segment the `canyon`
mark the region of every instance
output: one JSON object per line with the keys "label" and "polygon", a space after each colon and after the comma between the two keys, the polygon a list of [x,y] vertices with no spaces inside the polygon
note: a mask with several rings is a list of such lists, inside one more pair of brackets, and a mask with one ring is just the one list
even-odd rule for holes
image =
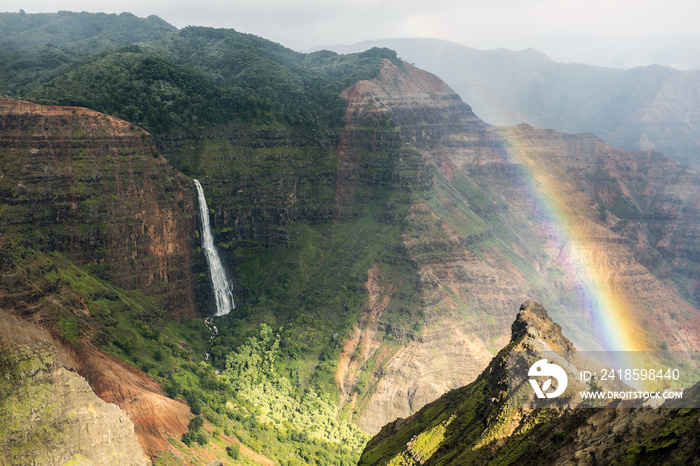
{"label": "canyon", "polygon": [[[580,349],[610,349],[620,342],[608,339],[606,318],[620,307],[632,342],[649,350],[700,351],[700,174],[656,152],[618,149],[592,134],[566,134],[525,125],[504,128],[488,125],[440,78],[396,58],[391,51],[376,49],[349,58],[327,52],[305,56],[232,31],[189,28],[157,43],[185,63],[186,52],[197,49],[198,68],[177,68],[143,44],[79,63],[81,73],[63,70],[66,85],[79,81],[79,74],[120,70],[114,63],[138,63],[151,73],[123,78],[159,93],[157,103],[174,108],[182,95],[200,103],[211,97],[188,85],[193,72],[217,67],[223,51],[246,49],[230,65],[274,76],[286,85],[297,79],[305,92],[330,80],[316,107],[306,107],[298,89],[276,109],[266,93],[232,107],[249,116],[177,125],[179,114],[148,110],[172,119],[169,127],[158,120],[149,128],[86,108],[0,98],[0,337],[9,344],[50,354],[56,377],[87,381],[96,395],[128,415],[142,451],[153,461],[197,463],[226,458],[226,447],[240,445],[240,454],[267,465],[273,461],[342,463],[360,452],[343,449],[364,439],[348,422],[384,439],[422,408],[484,380],[483,372],[513,337],[511,324],[519,305],[530,298],[542,303],[562,330],[546,318],[546,326]],[[216,318],[201,235],[195,178],[201,181],[214,241],[232,283],[236,308]],[[315,432],[300,430],[289,413],[329,415]],[[135,94],[124,93],[123,99],[96,98],[94,105],[116,105],[126,117]],[[341,71],[352,58],[366,68],[349,85]],[[116,435],[134,448],[127,420]],[[206,433],[202,444],[184,444],[192,432]],[[218,332],[213,340],[204,319],[215,319]],[[596,306],[594,298],[602,294],[615,306]],[[324,77],[328,69],[343,76],[343,82]],[[203,419],[202,432],[191,427],[194,418]],[[40,89],[49,98],[54,81]],[[248,383],[262,378],[263,391]],[[261,368],[253,378],[245,368]],[[334,118],[338,102],[345,112]]]}

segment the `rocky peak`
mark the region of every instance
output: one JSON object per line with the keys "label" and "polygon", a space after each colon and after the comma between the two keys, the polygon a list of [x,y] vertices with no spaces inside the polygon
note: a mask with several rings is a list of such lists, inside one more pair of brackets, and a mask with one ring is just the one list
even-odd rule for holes
{"label": "rocky peak", "polygon": [[[529,396],[529,389],[522,392],[507,382],[506,360],[514,351],[575,350],[542,305],[530,300],[522,304],[512,328],[512,339],[474,382],[445,394],[410,417],[389,423],[369,442],[360,460],[359,465],[382,464],[423,464],[470,465],[498,463],[517,464],[599,464],[604,457],[604,463],[623,464],[657,464],[664,462],[683,464],[694,461],[698,446],[700,427],[697,410],[676,408],[670,403],[663,409],[644,408],[637,404],[632,407],[610,406],[605,409],[574,409],[570,406],[559,409],[551,407],[545,410],[527,405],[511,404],[508,400],[509,394],[516,399]],[[557,361],[570,369],[579,370],[592,365],[581,366],[581,353],[570,355],[571,361]],[[565,394],[582,390],[582,384],[569,375],[569,386],[575,388]],[[628,387],[608,385],[598,381],[603,390],[628,390]],[[696,397],[700,388],[699,384],[687,390],[688,398]]]}
{"label": "rocky peak", "polygon": [[511,342],[517,341],[523,338],[528,338],[544,340],[554,351],[576,351],[573,343],[566,337],[562,333],[561,326],[553,321],[548,314],[546,309],[540,304],[534,301],[528,300],[521,305],[519,312],[511,328],[512,335]]}
{"label": "rocky peak", "polygon": [[348,101],[346,112],[346,121],[351,124],[366,124],[383,115],[389,118],[393,124],[399,127],[402,137],[414,143],[423,143],[438,139],[458,128],[470,127],[475,125],[482,129],[485,125],[447,84],[436,76],[404,62],[398,66],[388,60],[384,60],[380,75],[371,81],[359,81],[341,93]]}

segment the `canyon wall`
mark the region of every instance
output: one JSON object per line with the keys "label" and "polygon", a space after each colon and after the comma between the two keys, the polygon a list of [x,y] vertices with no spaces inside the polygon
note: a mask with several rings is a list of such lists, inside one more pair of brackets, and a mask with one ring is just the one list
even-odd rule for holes
{"label": "canyon wall", "polygon": [[[21,237],[23,246],[64,253],[77,264],[90,267],[103,278],[125,289],[136,289],[153,298],[173,315],[195,316],[197,282],[191,279],[202,267],[202,258],[193,252],[196,244],[194,233],[197,227],[194,184],[171,167],[157,152],[149,134],[125,121],[87,109],[68,107],[48,107],[7,99],[0,99],[0,114],[2,169],[0,176],[0,202],[3,206],[2,227],[5,237]],[[6,242],[2,248],[14,247]]]}
{"label": "canyon wall", "polygon": [[[149,134],[124,121],[86,109],[67,107],[50,107],[6,99],[0,99],[0,210],[0,304],[1,336],[11,342],[31,347],[45,343],[55,354],[48,378],[57,380],[57,388],[48,391],[46,397],[62,398],[63,383],[78,384],[79,405],[94,405],[92,390],[103,400],[121,407],[119,424],[130,425],[148,456],[171,448],[167,437],[184,433],[191,415],[187,405],[164,396],[158,384],[144,373],[103,351],[120,331],[107,332],[107,327],[120,328],[123,311],[137,314],[139,321],[153,324],[164,320],[196,316],[198,307],[202,307],[208,291],[203,257],[197,251],[198,242],[194,184],[173,169],[157,152]],[[45,422],[70,424],[66,429],[87,429],[82,438],[89,447],[88,437],[101,438],[100,419],[78,409],[66,420],[70,405]],[[57,459],[50,454],[70,451],[51,444],[37,446],[50,463]],[[114,453],[136,461],[137,456],[115,447]],[[125,339],[118,343],[130,351],[131,337],[122,330]],[[87,457],[83,448],[74,452]],[[69,373],[59,367],[79,373]]]}
{"label": "canyon wall", "polygon": [[[420,172],[429,188],[419,192],[403,222],[403,248],[418,272],[424,325],[403,345],[388,342],[386,303],[395,297],[396,284],[378,269],[369,272],[367,309],[345,345],[336,378],[346,403],[352,404],[356,422],[371,433],[395,417],[404,417],[441,394],[474,379],[499,347],[507,343],[512,310],[527,297],[543,301],[577,343],[599,350],[607,343],[591,338],[602,331],[590,308],[580,298],[580,274],[561,253],[568,249],[567,238],[551,233],[565,221],[582,262],[633,311],[628,324],[639,327],[639,339],[651,347],[698,350],[697,265],[698,173],[683,167],[654,152],[634,152],[613,148],[591,135],[567,135],[522,125],[514,128],[494,128],[483,123],[440,79],[406,64],[401,68],[387,61],[378,79],[358,83],[343,92],[348,101],[345,158],[342,151],[339,176],[362,173],[352,154],[375,148],[353,148],[354,134],[380,121],[406,154],[420,153]],[[542,199],[555,198],[568,207],[566,219],[549,217]],[[357,383],[370,388],[363,394],[354,389]],[[339,211],[348,210],[340,195]]]}
{"label": "canyon wall", "polygon": [[[438,78],[408,64],[385,61],[377,79],[358,82],[344,91],[347,107],[344,129],[320,134],[309,128],[266,129],[225,126],[211,128],[196,142],[163,135],[158,142],[173,158],[187,151],[201,151],[199,163],[215,235],[243,303],[235,319],[271,319],[282,327],[281,344],[290,355],[319,358],[315,381],[333,374],[348,418],[373,434],[389,421],[412,414],[447,391],[472,382],[509,338],[513,310],[528,297],[543,302],[575,343],[601,348],[599,324],[581,297],[581,284],[568,256],[568,239],[554,233],[563,219],[548,215],[543,199],[554,199],[565,206],[565,222],[581,259],[616,295],[629,297],[630,321],[649,348],[698,350],[698,227],[700,220],[697,173],[652,152],[631,152],[613,148],[591,135],[568,135],[529,127],[497,128],[486,125]],[[198,251],[194,185],[161,158],[147,133],[120,120],[88,110],[3,100],[0,114],[3,167],[0,176],[1,225],[0,306],[4,313],[49,332],[63,364],[87,377],[100,397],[127,410],[147,454],[168,449],[167,433],[180,435],[187,430],[189,408],[164,396],[153,379],[100,350],[110,339],[103,326],[118,326],[118,313],[93,306],[95,301],[118,303],[124,296],[106,282],[154,300],[133,316],[144,324],[160,319],[195,316],[207,293],[204,259]],[[215,365],[232,349],[233,321],[221,324],[221,352],[211,351]],[[130,346],[127,330],[118,345]],[[347,338],[336,340],[347,323]],[[337,365],[332,349],[341,353]]]}

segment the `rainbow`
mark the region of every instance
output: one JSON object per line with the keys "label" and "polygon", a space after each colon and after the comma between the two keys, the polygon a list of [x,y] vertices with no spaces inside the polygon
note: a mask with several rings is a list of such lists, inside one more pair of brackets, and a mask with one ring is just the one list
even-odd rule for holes
{"label": "rainbow", "polygon": [[607,351],[644,351],[650,349],[645,337],[646,333],[640,324],[632,304],[635,300],[616,284],[616,271],[612,260],[596,247],[594,237],[596,230],[601,231],[604,227],[595,223],[574,207],[565,202],[567,185],[561,179],[547,170],[543,163],[538,163],[537,155],[524,146],[513,129],[505,133],[505,152],[515,167],[520,167],[519,177],[525,191],[530,195],[541,219],[545,236],[561,247],[558,259],[574,281],[578,300],[590,317],[598,348]]}

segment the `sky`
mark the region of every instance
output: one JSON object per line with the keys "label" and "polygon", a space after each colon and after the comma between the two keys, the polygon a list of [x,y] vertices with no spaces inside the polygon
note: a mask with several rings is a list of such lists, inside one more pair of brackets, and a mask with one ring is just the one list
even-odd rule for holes
{"label": "sky", "polygon": [[609,44],[637,43],[652,47],[684,35],[700,36],[700,1],[696,0],[352,0],[244,0],[99,0],[3,0],[2,11],[53,12],[60,10],[117,13],[128,11],[142,18],[154,14],[179,28],[191,25],[230,28],[264,37],[296,50],[305,51],[313,47],[350,44],[373,39],[422,37],[439,38],[467,46],[484,49],[502,47],[518,50],[534,47],[552,56],[557,49],[600,48]]}

